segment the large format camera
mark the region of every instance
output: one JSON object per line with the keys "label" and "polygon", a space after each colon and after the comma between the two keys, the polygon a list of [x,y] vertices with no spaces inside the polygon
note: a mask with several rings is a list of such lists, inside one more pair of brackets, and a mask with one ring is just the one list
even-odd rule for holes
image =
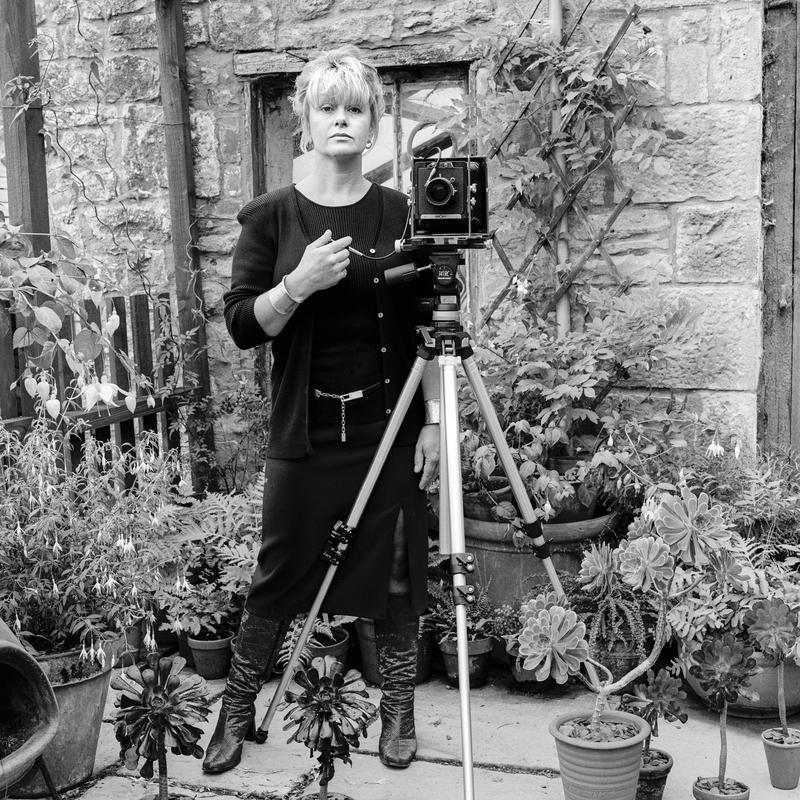
{"label": "large format camera", "polygon": [[488,189],[486,159],[482,157],[440,157],[416,158],[412,160],[411,177],[411,236],[412,240],[426,240],[433,243],[451,243],[461,247],[465,241],[475,240],[475,246],[489,238],[488,223]]}

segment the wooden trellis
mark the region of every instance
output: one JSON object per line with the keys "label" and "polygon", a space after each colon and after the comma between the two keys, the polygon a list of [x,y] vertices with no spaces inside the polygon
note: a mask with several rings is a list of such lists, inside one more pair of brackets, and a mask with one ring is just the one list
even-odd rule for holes
{"label": "wooden trellis", "polygon": [[[623,194],[600,228],[596,230],[578,200],[579,195],[593,171],[610,158],[614,134],[622,127],[637,103],[636,96],[627,97],[619,90],[621,106],[611,127],[611,136],[577,179],[572,182],[557,157],[556,138],[568,130],[577,107],[560,121],[559,128],[551,132],[540,149],[540,155],[550,166],[563,197],[539,231],[537,239],[522,259],[518,270],[513,267],[501,240],[495,235],[492,245],[508,275],[506,283],[488,303],[478,323],[481,328],[498,309],[518,279],[529,277],[537,253],[543,248],[557,267],[560,263],[556,243],[561,223],[571,209],[590,236],[590,243],[573,263],[555,291],[543,313],[554,311],[558,300],[567,292],[596,250],[619,279],[619,272],[611,256],[602,244],[620,213],[632,200],[633,190],[623,185],[612,166],[607,167],[615,184]],[[630,27],[638,19],[639,5],[634,5],[624,19],[612,40],[594,67],[594,78],[604,73],[610,76],[615,87],[620,87],[609,62]],[[523,120],[537,95],[546,90],[547,77],[544,71],[531,90],[531,98],[518,115],[508,126],[488,154],[491,158],[502,158],[502,148],[518,123]],[[560,41],[562,46],[567,46],[593,0],[588,0]],[[515,190],[505,207],[511,210],[521,199],[521,194]],[[620,291],[625,291],[627,284],[620,279]]]}

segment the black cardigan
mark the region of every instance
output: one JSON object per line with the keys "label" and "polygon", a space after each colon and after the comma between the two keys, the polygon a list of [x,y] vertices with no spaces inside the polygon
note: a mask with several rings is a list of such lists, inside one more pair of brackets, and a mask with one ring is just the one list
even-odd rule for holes
{"label": "black cardigan", "polygon": [[[293,185],[256,197],[242,209],[237,218],[243,229],[233,254],[231,288],[224,296],[224,312],[227,326],[235,344],[244,350],[272,340],[273,365],[271,376],[272,398],[268,455],[274,458],[300,458],[311,452],[308,431],[309,373],[314,315],[314,295],[302,303],[283,329],[274,339],[265,333],[256,319],[254,308],[256,298],[277,284],[296,267],[311,239],[304,228]],[[384,367],[385,377],[384,392],[387,409],[393,408],[415,356],[417,343],[414,322],[417,299],[429,286],[430,279],[388,288],[382,276],[385,269],[415,260],[425,262],[424,257],[394,254],[376,263],[376,300],[382,337],[388,343]],[[374,252],[379,256],[392,252],[396,240],[402,237],[408,212],[408,199],[403,193],[379,186],[380,225]],[[413,444],[423,421],[422,397],[418,390],[396,440],[398,444]]]}

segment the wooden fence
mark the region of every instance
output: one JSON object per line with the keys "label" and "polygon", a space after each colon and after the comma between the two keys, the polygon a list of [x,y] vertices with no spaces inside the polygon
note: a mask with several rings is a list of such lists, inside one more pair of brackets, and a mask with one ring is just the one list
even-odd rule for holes
{"label": "wooden fence", "polygon": [[[181,448],[181,439],[178,427],[178,408],[192,399],[192,390],[183,388],[171,388],[168,394],[164,391],[174,374],[175,366],[172,360],[164,357],[164,333],[172,330],[173,324],[169,294],[160,294],[153,303],[147,295],[137,294],[127,299],[121,296],[111,299],[108,311],[117,313],[120,323],[113,335],[114,350],[132,357],[142,374],[151,379],[156,399],[153,406],[143,392],[137,393],[137,402],[132,410],[127,407],[123,397],[109,404],[99,400],[94,408],[86,410],[78,408],[66,412],[65,416],[72,421],[82,420],[87,430],[99,441],[112,442],[123,448],[135,445],[137,437],[143,430],[157,433],[163,448]],[[4,425],[22,431],[32,422],[34,411],[34,400],[20,384],[12,391],[7,388],[17,380],[25,367],[25,353],[11,346],[17,321],[5,306],[0,306],[0,367],[0,419]],[[95,360],[95,372],[99,379],[105,378],[125,391],[130,389],[128,374],[115,352],[100,353]],[[63,362],[63,356],[59,354],[54,358],[52,373],[59,397],[68,396],[76,391],[74,378]],[[86,304],[87,321],[100,323],[100,312],[93,304]],[[81,456],[82,447],[72,446],[65,466],[73,466]],[[75,320],[66,317],[62,331],[71,334],[75,332]]]}

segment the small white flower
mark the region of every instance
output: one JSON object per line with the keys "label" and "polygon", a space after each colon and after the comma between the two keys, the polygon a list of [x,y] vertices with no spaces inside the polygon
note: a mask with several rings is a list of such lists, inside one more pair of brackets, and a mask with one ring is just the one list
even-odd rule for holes
{"label": "small white flower", "polygon": [[722,457],[724,454],[724,447],[720,444],[719,444],[715,435],[708,447],[706,453],[708,457],[715,458]]}
{"label": "small white flower", "polygon": [[98,596],[102,594],[103,589],[102,585],[99,580],[99,578],[96,578],[96,580],[92,590]]}
{"label": "small white flower", "polygon": [[130,591],[130,594],[132,598],[136,598],[137,597],[139,592],[135,582],[134,582]]}
{"label": "small white flower", "polygon": [[117,538],[114,544],[114,546],[120,549],[123,549],[125,545],[125,540],[122,534],[123,533],[120,533]]}
{"label": "small white flower", "polygon": [[54,541],[52,549],[54,555],[57,556],[61,553],[63,549],[56,537]]}
{"label": "small white flower", "polygon": [[83,661],[88,659],[89,658],[89,654],[87,651],[85,647],[85,643],[82,643],[81,651],[79,655],[79,660]]}
{"label": "small white flower", "polygon": [[123,548],[123,554],[128,555],[132,555],[136,553],[136,550],[131,536],[125,542]]}
{"label": "small white flower", "polygon": [[545,519],[549,519],[553,514],[553,507],[548,499],[543,506],[543,511],[545,515]]}
{"label": "small white flower", "polygon": [[741,448],[738,440],[737,438],[736,443],[734,449],[734,457],[738,460],[740,456],[741,452]]}
{"label": "small white flower", "polygon": [[104,585],[109,593],[114,590],[118,583],[113,576],[109,574],[104,584]]}
{"label": "small white flower", "polygon": [[655,521],[655,514],[658,504],[653,496],[646,499],[642,506],[641,511],[642,519],[646,522],[651,523]]}
{"label": "small white flower", "polygon": [[15,615],[14,628],[17,632],[20,632],[22,628],[21,622],[18,616],[15,611]]}
{"label": "small white flower", "polygon": [[58,597],[60,594],[58,587],[53,579],[51,579],[52,581],[52,592],[55,597]]}
{"label": "small white flower", "polygon": [[609,435],[608,442],[608,447],[613,447],[614,442],[613,435]]}

